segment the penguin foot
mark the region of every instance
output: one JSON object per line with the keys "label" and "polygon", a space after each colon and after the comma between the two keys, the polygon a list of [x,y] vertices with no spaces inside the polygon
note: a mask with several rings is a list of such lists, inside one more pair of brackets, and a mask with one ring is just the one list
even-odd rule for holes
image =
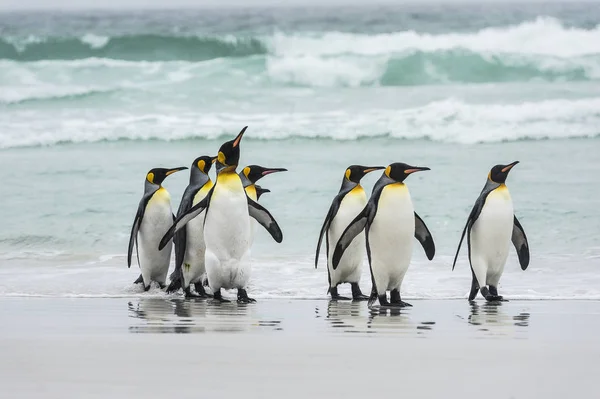
{"label": "penguin foot", "polygon": [[143,278],[141,274],[140,274],[138,278],[132,283],[134,284],[138,284],[143,283]]}
{"label": "penguin foot", "polygon": [[408,303],[401,300],[400,294],[398,289],[395,289],[390,291],[390,302],[392,306],[401,307],[412,307],[412,305]]}
{"label": "penguin foot", "polygon": [[238,297],[237,302],[240,303],[252,303],[256,302],[256,300],[252,298],[248,297],[248,295],[245,289],[240,289],[242,288],[238,289]]}
{"label": "penguin foot", "polygon": [[185,294],[185,298],[201,298],[203,297],[197,294],[192,292],[189,286],[184,290]]}
{"label": "penguin foot", "polygon": [[167,287],[166,284],[159,283],[160,290],[161,289],[165,289]]}
{"label": "penguin foot", "polygon": [[230,302],[232,301],[222,298],[222,296],[220,290],[219,290],[215,292],[214,291],[212,303],[225,303]]}
{"label": "penguin foot", "polygon": [[489,295],[485,297],[486,301],[491,302],[509,302],[501,296],[497,295]]}
{"label": "penguin foot", "polygon": [[147,291],[145,292],[149,291],[150,287],[150,283],[149,285],[145,286],[147,285],[144,286],[144,291]]}
{"label": "penguin foot", "polygon": [[368,300],[369,296],[364,295],[360,289],[358,283],[351,283],[352,293],[352,297],[353,301],[361,301]]}
{"label": "penguin foot", "polygon": [[335,301],[338,300],[349,300],[352,298],[341,296],[338,294],[337,287],[332,287],[334,288],[330,288],[331,300]]}
{"label": "penguin foot", "polygon": [[353,296],[352,300],[355,301],[364,301],[369,300],[369,296],[363,295],[365,294],[361,294],[357,296]]}
{"label": "penguin foot", "polygon": [[206,292],[202,283],[200,282],[201,283],[196,283],[194,284],[198,297],[203,298],[212,298],[212,295],[211,295],[207,293]]}

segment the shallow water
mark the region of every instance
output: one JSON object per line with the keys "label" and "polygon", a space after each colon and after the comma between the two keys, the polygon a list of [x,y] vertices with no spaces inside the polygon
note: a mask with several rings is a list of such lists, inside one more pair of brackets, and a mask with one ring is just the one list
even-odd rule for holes
{"label": "shallow water", "polygon": [[[471,286],[465,249],[454,272],[449,269],[466,217],[492,165],[520,160],[507,181],[519,218],[530,240],[532,260],[528,270],[522,273],[512,252],[499,290],[507,297],[529,299],[600,299],[600,193],[598,188],[600,140],[600,74],[600,12],[597,5],[471,6],[408,7],[331,10],[249,10],[178,13],[36,14],[0,14],[0,163],[3,176],[0,241],[0,295],[53,296],[165,296],[157,288],[146,294],[131,285],[139,270],[125,267],[126,242],[148,169],[155,167],[188,166],[197,155],[213,155],[222,141],[250,125],[242,146],[242,163],[289,168],[289,172],[269,176],[259,183],[272,191],[260,199],[283,227],[284,242],[277,246],[264,231],[259,233],[253,249],[253,273],[250,289],[254,297],[320,298],[326,295],[327,282],[324,259],[316,272],[312,264],[318,231],[348,164],[381,165],[401,161],[433,169],[407,179],[416,209],[432,231],[437,247],[436,259],[429,263],[418,246],[402,289],[406,298],[463,298]],[[166,180],[175,210],[188,179],[185,171]],[[363,182],[368,193],[378,176],[367,176]],[[370,279],[364,270],[363,289],[367,292]]]}

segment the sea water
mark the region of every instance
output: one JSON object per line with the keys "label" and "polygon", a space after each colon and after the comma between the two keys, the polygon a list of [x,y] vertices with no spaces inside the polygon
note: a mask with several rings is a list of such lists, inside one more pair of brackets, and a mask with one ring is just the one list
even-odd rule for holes
{"label": "sea water", "polygon": [[[418,243],[402,289],[407,298],[466,298],[471,278],[465,246],[453,273],[450,268],[464,224],[492,166],[520,160],[507,179],[516,213],[529,238],[532,264],[523,272],[512,249],[499,289],[506,297],[529,299],[579,298],[600,300],[600,6],[596,4],[478,5],[474,4],[382,7],[302,8],[53,13],[0,13],[0,168],[2,180],[0,215],[0,296],[131,296],[164,295],[157,287],[146,293],[131,283],[140,274],[136,264],[127,269],[126,254],[129,234],[147,171],[154,167],[189,166],[197,155],[214,155],[221,144],[249,125],[242,143],[241,166],[249,164],[289,168],[288,172],[267,176],[259,183],[272,191],[260,199],[276,218],[285,234],[283,244],[277,244],[260,228],[252,252],[253,264],[250,291],[254,297],[325,298],[328,281],[323,247],[318,270],[314,270],[314,256],[319,230],[347,166],[357,164],[372,166],[403,162],[432,169],[407,178],[415,208],[431,230],[436,244],[436,258],[429,263]],[[188,180],[188,171],[172,175],[165,182],[175,211]],[[362,180],[368,194],[379,175],[375,172]],[[371,290],[367,266],[361,284],[365,292]]]}

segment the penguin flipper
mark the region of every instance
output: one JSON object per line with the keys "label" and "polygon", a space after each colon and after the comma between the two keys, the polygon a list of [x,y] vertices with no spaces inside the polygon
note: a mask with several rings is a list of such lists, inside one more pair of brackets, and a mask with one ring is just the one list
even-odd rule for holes
{"label": "penguin flipper", "polygon": [[520,265],[522,270],[526,270],[529,264],[530,259],[530,255],[528,242],[523,228],[515,215],[514,217],[514,223],[511,241],[515,247],[518,255]]}
{"label": "penguin flipper", "polygon": [[247,196],[249,215],[253,218],[262,226],[266,229],[277,243],[281,243],[283,239],[283,235],[281,230],[279,226],[272,215],[270,214],[268,210]]}
{"label": "penguin flipper", "polygon": [[432,235],[427,227],[424,222],[415,211],[415,237],[421,244],[425,252],[428,259],[432,260],[435,254],[435,246]]}
{"label": "penguin flipper", "polygon": [[339,209],[343,196],[337,195],[332,202],[320,231],[319,237],[316,250],[315,261],[315,270],[317,267],[319,254],[322,243],[323,238],[329,227],[332,221],[336,215]]}
{"label": "penguin flipper", "polygon": [[332,265],[334,270],[336,270],[343,254],[354,239],[357,236],[365,229],[369,220],[369,208],[370,202],[367,205],[346,228],[340,237],[335,247],[332,259]]}
{"label": "penguin flipper", "polygon": [[482,191],[476,201],[470,213],[465,226],[462,233],[461,237],[453,263],[452,270],[454,270],[463,240],[468,230],[470,234],[471,228],[480,215],[488,195],[494,190],[500,186],[500,184],[488,180]]}
{"label": "penguin flipper", "polygon": [[128,255],[127,260],[128,268],[132,267],[131,266],[131,262],[133,250],[134,244],[136,248],[136,254],[138,258],[138,267],[139,265],[139,258],[137,242],[137,237],[139,230],[145,211],[147,205],[154,192],[152,192],[143,196],[139,203],[138,207],[131,230],[128,248]]}
{"label": "penguin flipper", "polygon": [[[187,229],[181,229],[175,233],[173,238],[175,253],[175,270],[170,277],[171,281],[173,281],[175,277],[179,278],[185,254],[187,242]],[[178,208],[177,215],[182,215],[192,207],[194,197],[201,188],[195,188],[190,185],[185,190]],[[178,219],[174,216],[174,222]],[[168,289],[167,292],[171,292]]]}
{"label": "penguin flipper", "polygon": [[158,249],[161,250],[166,246],[170,239],[172,239],[176,232],[182,228],[190,221],[202,213],[208,207],[214,188],[209,191],[209,192],[204,199],[191,208],[187,211],[178,216],[173,224],[166,233],[160,241]]}

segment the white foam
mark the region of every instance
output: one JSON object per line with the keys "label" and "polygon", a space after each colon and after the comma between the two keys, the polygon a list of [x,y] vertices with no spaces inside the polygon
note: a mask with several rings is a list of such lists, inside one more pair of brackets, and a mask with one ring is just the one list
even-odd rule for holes
{"label": "white foam", "polygon": [[200,113],[183,111],[166,113],[147,113],[124,116],[120,113],[105,113],[100,116],[99,111],[78,111],[76,115],[66,109],[63,113],[41,114],[35,117],[36,123],[31,125],[32,112],[27,110],[0,114],[0,148],[37,145],[51,145],[61,142],[94,142],[104,140],[130,139],[135,140],[177,140],[191,138],[215,139],[243,125],[249,124],[256,127],[253,139],[284,139],[292,137],[319,138],[328,138],[336,140],[355,140],[360,138],[386,136],[405,139],[426,139],[443,142],[462,143],[488,143],[526,139],[530,140],[596,137],[600,134],[600,98],[549,100],[516,104],[472,104],[453,98],[432,102],[423,106],[394,110],[385,109],[365,110],[357,114],[351,111],[327,111],[315,113]]}
{"label": "white foam", "polygon": [[[179,297],[181,293],[167,294],[155,285],[146,293],[141,286],[132,284],[139,274],[138,267],[126,268],[124,254],[86,261],[63,258],[58,262],[45,259],[28,265],[11,263],[3,264],[0,270],[0,296],[93,298],[140,297]],[[501,293],[511,299],[554,300],[561,299],[600,300],[600,277],[595,271],[595,266],[590,259],[573,256],[563,256],[555,258],[547,256],[536,256],[526,273],[520,270],[515,254],[511,253],[499,287]],[[283,256],[276,258],[254,259],[249,292],[255,298],[322,299],[327,298],[327,275],[324,256],[321,260],[321,267],[315,271],[311,256]],[[470,288],[471,274],[466,258],[461,257],[455,271],[451,271],[452,257],[440,256],[431,261],[419,260],[413,261],[402,287],[403,297],[410,299],[466,299]],[[361,282],[362,287],[365,292],[371,288],[368,267],[364,267]],[[340,289],[340,294],[349,295],[351,290],[344,284]],[[224,292],[227,297],[235,296],[235,292]],[[570,264],[566,270],[564,264]],[[580,281],[587,281],[581,286]]]}
{"label": "white foam", "polygon": [[104,47],[108,42],[109,42],[110,38],[106,36],[102,36],[91,34],[85,34],[80,40],[84,43],[88,44],[92,48],[96,49]]}
{"label": "white foam", "polygon": [[515,26],[485,28],[476,32],[431,34],[408,31],[372,35],[332,32],[324,34],[294,34],[290,35],[279,33],[268,39],[270,49],[274,54],[287,56],[356,54],[361,55],[382,55],[417,50],[428,52],[442,50],[465,49],[481,53],[500,53],[548,55],[562,57],[569,57],[600,53],[600,25],[590,30],[565,27],[559,20],[549,17],[539,17],[532,21],[527,21]]}

